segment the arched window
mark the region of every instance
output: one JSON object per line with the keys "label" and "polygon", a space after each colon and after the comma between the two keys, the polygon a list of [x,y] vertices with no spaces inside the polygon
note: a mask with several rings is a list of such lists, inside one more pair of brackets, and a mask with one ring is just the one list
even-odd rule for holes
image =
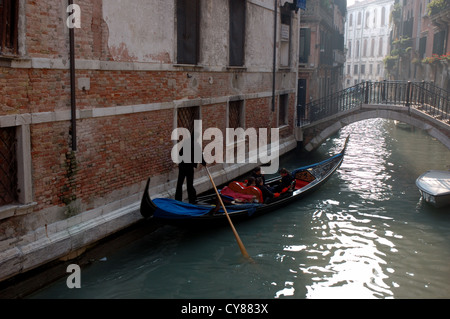
{"label": "arched window", "polygon": [[377,26],[377,9],[374,9],[373,23],[373,27],[376,28]]}
{"label": "arched window", "polygon": [[386,17],[385,18],[386,14],[386,10],[384,6],[381,11],[381,26],[384,26],[386,23],[385,19]]}

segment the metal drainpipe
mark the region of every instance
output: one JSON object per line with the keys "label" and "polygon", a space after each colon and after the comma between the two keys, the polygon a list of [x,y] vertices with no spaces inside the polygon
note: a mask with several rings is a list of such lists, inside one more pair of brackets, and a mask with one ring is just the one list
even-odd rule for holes
{"label": "metal drainpipe", "polygon": [[[74,31],[74,26],[69,29],[69,44],[70,50],[69,54],[70,58],[70,76],[71,98],[71,125],[72,147],[72,151],[77,151],[76,118],[76,107],[75,84],[75,62]],[[73,0],[68,0],[68,4],[69,6],[73,4]]]}
{"label": "metal drainpipe", "polygon": [[275,8],[274,21],[274,38],[273,57],[273,70],[272,97],[272,112],[276,111],[275,110],[275,87],[276,67],[276,48],[277,42],[276,44],[277,38],[277,24],[278,4],[278,0],[275,0],[274,3]]}

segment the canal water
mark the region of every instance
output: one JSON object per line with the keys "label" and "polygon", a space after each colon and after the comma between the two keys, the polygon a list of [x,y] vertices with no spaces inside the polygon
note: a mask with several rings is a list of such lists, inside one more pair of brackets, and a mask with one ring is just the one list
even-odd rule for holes
{"label": "canal water", "polygon": [[445,209],[436,209],[421,200],[414,182],[418,176],[428,169],[450,170],[450,150],[422,131],[403,124],[381,119],[373,119],[352,124],[342,129],[311,154],[295,151],[282,158],[281,165],[289,169],[318,161],[339,152],[348,133],[350,138],[345,159],[339,170],[323,187],[308,197],[273,213],[234,225],[254,263],[243,259],[230,227],[192,231],[165,226],[128,243],[124,247],[107,253],[81,269],[81,288],[69,289],[66,284],[67,276],[29,297],[34,298],[227,298],[281,298],[450,298],[450,212]]}

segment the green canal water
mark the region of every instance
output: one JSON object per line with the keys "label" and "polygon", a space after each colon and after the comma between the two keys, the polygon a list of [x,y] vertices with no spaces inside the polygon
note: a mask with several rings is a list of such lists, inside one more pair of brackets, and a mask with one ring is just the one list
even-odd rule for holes
{"label": "green canal water", "polygon": [[81,288],[69,289],[66,284],[67,274],[58,281],[33,294],[30,298],[214,298],[266,298],[270,299],[341,298],[450,298],[450,212],[446,209],[436,209],[421,201],[415,182],[418,176],[428,169],[450,169],[450,151],[423,131],[382,119],[374,119],[356,123],[344,128],[310,155],[295,151],[282,158],[281,165],[289,169],[321,160],[339,151],[346,136],[350,134],[347,154],[341,167],[323,187],[308,197],[273,213],[234,225],[255,264],[243,259],[230,227],[192,231],[166,226],[128,242],[119,249],[110,250],[89,265],[81,267]]}

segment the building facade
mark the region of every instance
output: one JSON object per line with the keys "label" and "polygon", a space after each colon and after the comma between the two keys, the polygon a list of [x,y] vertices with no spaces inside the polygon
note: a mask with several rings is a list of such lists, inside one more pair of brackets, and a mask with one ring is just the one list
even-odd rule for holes
{"label": "building facade", "polygon": [[402,1],[396,0],[395,13],[393,20],[393,29],[392,46],[395,50],[390,57],[392,62],[390,66],[391,70],[391,77],[394,79],[409,79],[429,81],[450,92],[450,49],[449,45],[450,37],[449,27],[450,21],[450,1],[432,0],[424,0]]}
{"label": "building facade", "polygon": [[345,0],[321,0],[319,1],[307,1],[306,6],[306,10],[301,11],[299,57],[298,80],[298,101],[300,118],[302,115],[302,107],[306,104],[313,100],[321,98],[338,91],[342,89],[342,84],[343,66],[345,61],[344,42],[344,25],[347,1]]}
{"label": "building facade", "polygon": [[350,87],[364,81],[378,81],[387,79],[387,75],[384,65],[384,58],[390,53],[390,46],[391,28],[389,20],[392,9],[394,4],[394,0],[372,0],[368,1],[360,1],[348,7],[347,18],[345,25],[346,61],[345,66],[345,87]]}
{"label": "building facade", "polygon": [[[227,128],[279,128],[280,154],[295,148],[294,125],[296,99],[299,16],[288,1],[258,0],[160,0],[108,1],[80,0],[72,7],[71,2],[53,0],[33,1],[2,0],[0,8],[0,280],[7,278],[78,250],[140,219],[138,208],[145,182],[151,176],[151,194],[173,197],[178,169],[171,157],[173,129],[180,127],[191,129],[195,119],[202,120],[202,130],[217,128],[225,132]],[[211,168],[217,184],[240,175],[257,164],[222,163]],[[211,187],[205,171],[197,170],[196,185],[198,192]],[[244,141],[232,141],[223,148],[233,148]]]}

